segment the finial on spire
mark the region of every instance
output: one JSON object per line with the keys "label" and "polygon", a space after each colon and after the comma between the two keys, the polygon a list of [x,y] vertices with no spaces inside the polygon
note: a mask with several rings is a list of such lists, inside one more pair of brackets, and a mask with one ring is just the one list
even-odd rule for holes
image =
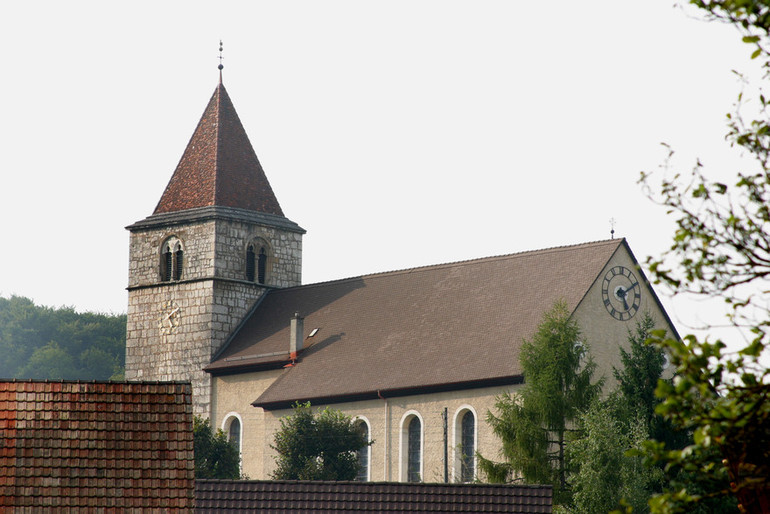
{"label": "finial on spire", "polygon": [[615,229],[616,220],[614,218],[610,218],[609,222],[611,227],[611,239],[614,239]]}
{"label": "finial on spire", "polygon": [[222,56],[223,49],[223,45],[222,40],[220,40],[219,45],[219,63],[218,67],[220,75],[220,85],[222,82],[222,71],[224,67],[222,63],[223,59],[223,54]]}

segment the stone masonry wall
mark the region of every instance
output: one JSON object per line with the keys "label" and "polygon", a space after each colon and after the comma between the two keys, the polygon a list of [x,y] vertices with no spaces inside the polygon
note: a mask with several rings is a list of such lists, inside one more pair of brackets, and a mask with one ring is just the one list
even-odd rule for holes
{"label": "stone masonry wall", "polygon": [[232,222],[224,223],[220,222],[217,227],[216,244],[215,248],[217,277],[244,281],[245,277],[247,247],[250,242],[261,241],[265,242],[269,248],[268,257],[268,272],[266,278],[266,285],[274,287],[289,287],[301,285],[301,261],[302,247],[301,234],[289,232],[271,227],[259,226],[242,222]]}
{"label": "stone masonry wall", "polygon": [[[273,228],[223,220],[211,220],[200,223],[132,232],[130,245],[129,288],[126,352],[126,380],[188,380],[192,382],[194,412],[205,417],[210,417],[211,378],[203,369],[267,288],[245,280],[246,250],[249,240],[263,240],[270,248],[266,285],[282,287],[300,284],[301,278],[301,235]],[[161,246],[171,235],[181,240],[184,247],[183,275],[179,281],[160,282]]]}

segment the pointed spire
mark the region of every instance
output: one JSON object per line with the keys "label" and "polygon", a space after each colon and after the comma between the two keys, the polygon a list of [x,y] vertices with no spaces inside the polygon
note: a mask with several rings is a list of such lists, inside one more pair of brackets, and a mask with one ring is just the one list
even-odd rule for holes
{"label": "pointed spire", "polygon": [[221,86],[222,82],[222,71],[224,67],[222,62],[223,60],[223,54],[222,56],[223,49],[223,45],[222,40],[220,40],[219,45],[219,63],[218,67],[219,71],[219,83]]}
{"label": "pointed spire", "polygon": [[164,213],[209,206],[231,207],[283,216],[283,213],[226,90],[220,80],[192,136],[153,214]]}

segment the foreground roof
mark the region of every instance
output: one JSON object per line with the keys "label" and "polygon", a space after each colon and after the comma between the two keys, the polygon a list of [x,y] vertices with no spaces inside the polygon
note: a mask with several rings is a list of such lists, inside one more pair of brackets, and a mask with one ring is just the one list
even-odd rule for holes
{"label": "foreground roof", "polygon": [[352,278],[268,292],[207,371],[220,374],[282,366],[288,362],[289,322],[295,311],[304,317],[305,336],[318,329],[316,335],[304,341],[306,346],[295,365],[287,368],[254,404],[266,408],[283,408],[296,401],[333,402],[444,390],[521,382],[519,351],[522,340],[532,336],[543,314],[561,298],[571,310],[575,309],[624,240],[618,239]]}
{"label": "foreground roof", "polygon": [[264,512],[269,513],[313,512],[398,512],[439,514],[443,513],[474,512],[504,513],[515,514],[552,512],[552,486],[524,486],[477,484],[434,484],[410,483],[341,482],[250,481],[196,480],[196,513]]}
{"label": "foreground roof", "polygon": [[213,94],[192,136],[153,214],[159,214],[212,206],[229,207],[282,216],[283,213],[226,90],[221,81]]}
{"label": "foreground roof", "polygon": [[189,512],[193,504],[194,484],[194,463],[192,425],[191,388],[188,383],[167,383],[0,381],[0,512],[10,507],[32,511],[47,509],[70,511],[116,509],[132,511],[154,510],[168,512]]}

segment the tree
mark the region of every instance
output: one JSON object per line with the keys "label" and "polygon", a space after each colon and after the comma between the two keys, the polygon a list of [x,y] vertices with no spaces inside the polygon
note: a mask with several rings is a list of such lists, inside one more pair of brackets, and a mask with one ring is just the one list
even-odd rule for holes
{"label": "tree", "polygon": [[273,479],[298,480],[328,480],[332,481],[355,480],[359,470],[357,451],[371,444],[354,424],[352,419],[339,411],[326,408],[315,416],[309,403],[294,405],[293,415],[280,420],[281,428],[275,435],[273,449],[277,451],[277,468],[271,475]]}
{"label": "tree", "polygon": [[628,349],[619,346],[621,368],[612,368],[617,383],[606,399],[594,402],[589,410],[581,415],[578,421],[579,436],[567,446],[568,460],[575,471],[570,478],[573,495],[572,511],[580,513],[606,512],[621,505],[621,499],[632,507],[634,512],[648,512],[647,501],[654,492],[659,492],[664,477],[661,467],[644,466],[642,456],[627,454],[629,450],[641,448],[643,441],[649,438],[670,441],[682,449],[687,434],[677,432],[654,411],[660,400],[653,394],[664,369],[665,356],[661,349],[645,343],[656,326],[653,317],[646,311],[640,317],[633,331],[628,331]]}
{"label": "tree", "polygon": [[604,513],[621,506],[621,501],[632,507],[634,512],[648,512],[647,502],[654,488],[662,482],[663,473],[660,468],[644,465],[641,456],[628,455],[629,449],[639,449],[648,437],[648,426],[642,414],[629,418],[619,415],[626,410],[618,405],[618,395],[611,395],[607,401],[596,401],[587,412],[583,413],[577,422],[582,435],[567,446],[568,461],[575,471],[568,480],[573,491],[573,501],[569,511],[577,513]]}
{"label": "tree", "polygon": [[[651,460],[688,474],[691,480],[671,483],[665,492],[650,501],[653,512],[689,512],[713,498],[736,496],[745,512],[770,512],[770,369],[759,360],[764,353],[767,358],[770,322],[766,282],[770,274],[770,126],[766,99],[761,89],[754,95],[739,95],[735,113],[728,116],[728,141],[754,160],[754,171],[738,172],[733,184],[708,179],[699,161],[690,173],[677,173],[661,181],[659,188],[650,186],[651,175],[643,172],[641,180],[649,195],[675,216],[677,226],[672,245],[660,258],[647,260],[654,279],[670,286],[674,293],[687,293],[723,299],[731,308],[728,318],[738,337],[729,348],[723,340],[689,335],[679,342],[656,333],[656,344],[668,350],[677,375],[674,383],[660,382],[656,394],[663,399],[657,411],[681,429],[692,431],[694,442],[683,450],[667,448],[663,442],[648,442],[647,449]],[[766,1],[690,0],[709,20],[730,23],[742,33],[743,41],[753,46],[752,58],[758,59],[766,72],[770,69],[770,7]],[[742,113],[751,97],[756,99],[756,112],[748,122]],[[663,168],[669,170],[669,160]]]}
{"label": "tree", "polygon": [[54,308],[37,306],[28,298],[13,296],[8,299],[0,297],[0,356],[0,376],[16,378],[101,380],[121,376],[124,367],[126,326],[126,316],[89,313],[79,313],[70,307]]}
{"label": "tree", "polygon": [[196,415],[193,421],[194,449],[195,459],[195,477],[211,479],[242,479],[240,471],[240,458],[238,450],[227,438],[226,434],[220,429],[215,432],[210,425],[209,420]]}
{"label": "tree", "polygon": [[512,480],[522,480],[527,483],[550,484],[554,486],[555,504],[568,503],[569,495],[567,480],[570,470],[565,458],[565,449],[568,437],[580,412],[585,410],[600,393],[603,381],[591,382],[596,365],[590,356],[586,343],[581,341],[580,328],[571,317],[565,303],[559,301],[544,316],[532,340],[523,342],[520,355],[525,382],[524,386],[517,395],[504,394],[496,399],[497,416],[490,411],[486,417],[495,434],[502,439],[502,463],[479,457],[480,467],[492,482],[506,482]]}

